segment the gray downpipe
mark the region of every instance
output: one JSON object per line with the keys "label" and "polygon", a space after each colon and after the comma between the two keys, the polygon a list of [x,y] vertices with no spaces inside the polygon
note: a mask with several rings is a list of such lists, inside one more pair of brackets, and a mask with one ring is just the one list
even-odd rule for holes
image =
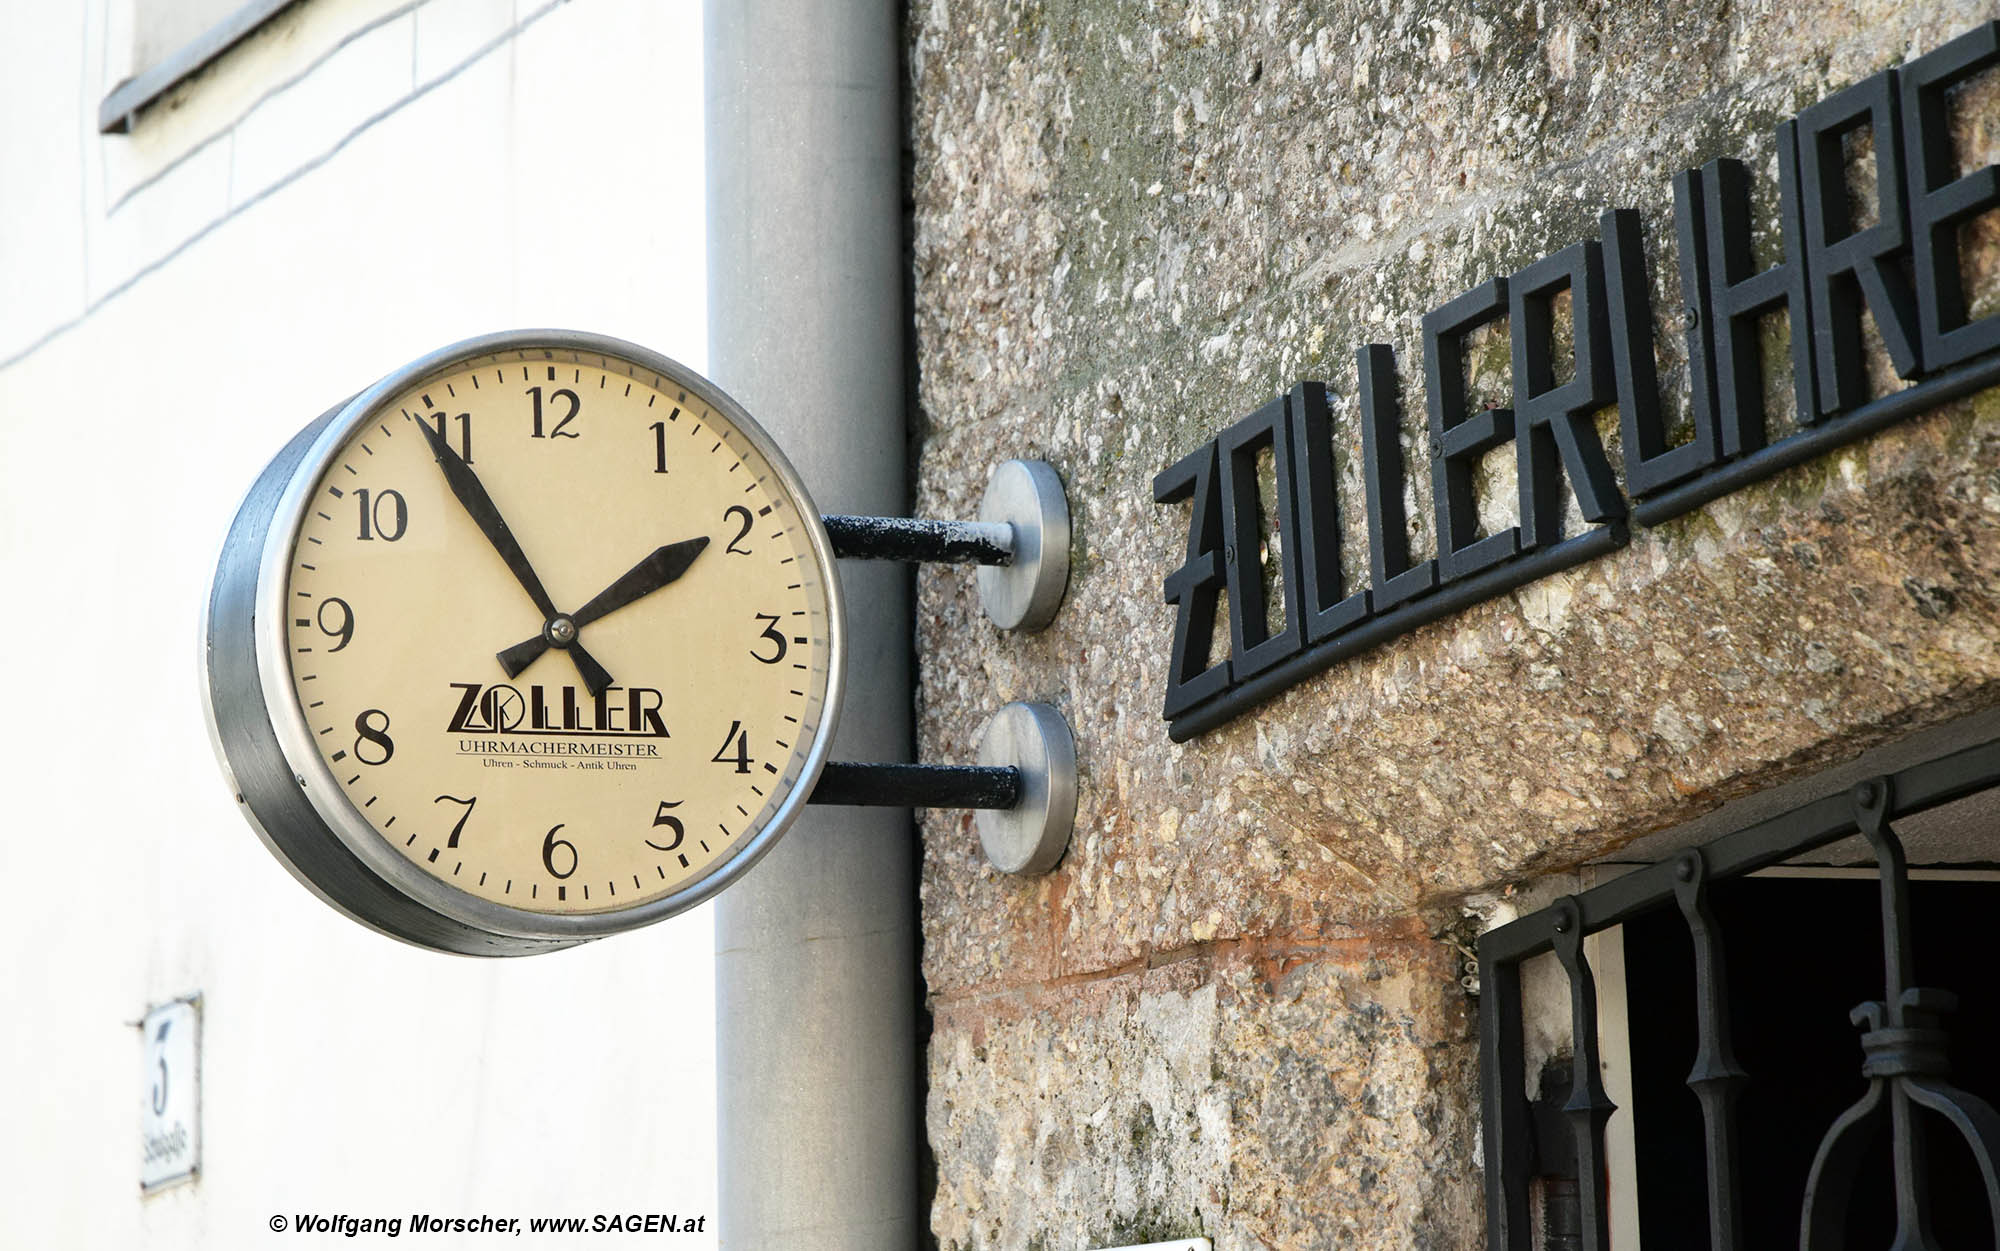
{"label": "gray downpipe", "polygon": [[[900,6],[878,0],[707,0],[705,30],[710,373],[786,447],[822,512],[893,516],[905,512],[904,333],[898,44]],[[915,847],[908,810],[810,808],[773,851],[715,904],[720,1243],[728,1251],[914,1248],[920,1240]],[[910,612],[905,568],[885,561],[842,564],[850,642],[847,696],[832,758],[893,761],[910,759]]]}

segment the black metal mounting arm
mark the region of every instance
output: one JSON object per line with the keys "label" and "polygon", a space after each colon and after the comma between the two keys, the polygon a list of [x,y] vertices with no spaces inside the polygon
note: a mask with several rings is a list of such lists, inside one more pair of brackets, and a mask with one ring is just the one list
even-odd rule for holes
{"label": "black metal mounting arm", "polygon": [[980,600],[989,618],[1002,629],[1036,631],[1050,624],[1065,594],[1069,571],[1070,517],[1062,481],[1051,466],[1039,461],[1008,460],[996,467],[988,483],[976,521],[961,521],[838,515],[821,518],[835,558],[977,565]]}
{"label": "black metal mounting arm", "polygon": [[1011,766],[960,766],[911,764],[827,762],[807,802],[815,804],[991,810],[1013,808],[1020,802],[1023,786],[1021,769]]}
{"label": "black metal mounting arm", "polygon": [[975,810],[982,848],[989,862],[1004,872],[1027,875],[1048,872],[1064,853],[1073,827],[1077,800],[1077,768],[1073,736],[1061,714],[1048,704],[1013,702],[998,710],[982,734],[976,766],[834,762],[825,764],[807,802],[818,804]]}
{"label": "black metal mounting arm", "polygon": [[[1063,853],[1075,820],[1077,769],[1073,737],[1063,716],[1046,704],[1010,703],[998,711],[982,735],[976,766],[835,762],[825,764],[807,801],[812,804],[974,810],[987,861],[1007,873],[1036,874],[1050,870]],[[979,597],[988,616],[1001,630],[1040,630],[1051,622],[1067,590],[1071,522],[1062,481],[1051,466],[1039,461],[1008,460],[998,465],[989,479],[976,522],[836,515],[821,518],[829,547],[836,558],[978,565]]]}
{"label": "black metal mounting arm", "polygon": [[1005,523],[966,522],[839,515],[827,515],[823,521],[835,558],[1004,566],[1013,563],[1013,528]]}

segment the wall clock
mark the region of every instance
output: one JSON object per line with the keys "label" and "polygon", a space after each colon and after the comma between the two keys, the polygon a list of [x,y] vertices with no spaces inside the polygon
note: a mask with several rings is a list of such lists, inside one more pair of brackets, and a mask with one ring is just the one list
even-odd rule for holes
{"label": "wall clock", "polygon": [[526,331],[476,338],[433,353],[391,374],[300,431],[254,483],[228,534],[206,608],[204,698],[219,757],[249,821],[292,874],[348,916],[413,944],[466,954],[524,955],[657,921],[709,897],[747,869],[783,832],[818,780],[841,701],[842,606],[823,520],[777,445],[726,394],[678,363],[626,342],[574,332]]}

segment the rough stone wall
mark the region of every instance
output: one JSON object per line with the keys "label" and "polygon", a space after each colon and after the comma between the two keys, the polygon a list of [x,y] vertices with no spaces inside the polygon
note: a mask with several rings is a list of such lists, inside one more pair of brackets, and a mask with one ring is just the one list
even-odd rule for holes
{"label": "rough stone wall", "polygon": [[[917,512],[967,517],[997,459],[1037,455],[1064,474],[1076,520],[1075,570],[1063,614],[1041,636],[999,636],[960,571],[920,575],[921,759],[969,760],[984,717],[1013,698],[1053,701],[1076,729],[1083,785],[1070,852],[1049,877],[1012,880],[985,867],[966,814],[931,813],[924,824],[924,971],[934,1015],[927,1127],[940,1174],[931,1225],[943,1248],[1083,1248],[1201,1233],[1221,1248],[1479,1245],[1476,1037],[1454,947],[1461,898],[1570,866],[1741,794],[1994,701],[2000,676],[2000,396],[1953,404],[1650,530],[1613,555],[1473,608],[1341,664],[1217,732],[1174,746],[1158,714],[1173,620],[1160,581],[1180,560],[1187,510],[1152,503],[1152,475],[1301,377],[1326,379],[1335,401],[1344,497],[1358,494],[1353,348],[1390,343],[1403,381],[1416,551],[1430,553],[1418,319],[1462,291],[1595,233],[1601,208],[1640,209],[1656,291],[1662,384],[1672,404],[1683,392],[1669,180],[1714,156],[1742,156],[1756,174],[1768,237],[1775,123],[1843,85],[1939,45],[1995,13],[1982,3],[1511,3],[912,0],[909,26],[916,317],[922,429]],[[1983,88],[1960,108],[1961,148],[1989,161],[2000,96]],[[1472,386],[1508,394],[1503,341],[1497,370],[1474,360]],[[1498,460],[1485,494],[1511,497]]]}

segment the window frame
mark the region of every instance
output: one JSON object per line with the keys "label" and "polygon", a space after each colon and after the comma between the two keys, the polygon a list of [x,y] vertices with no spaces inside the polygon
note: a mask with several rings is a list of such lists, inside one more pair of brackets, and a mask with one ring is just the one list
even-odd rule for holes
{"label": "window frame", "polygon": [[[2000,791],[2000,737],[1866,779],[1847,792],[1824,793],[1829,776],[1801,787],[1816,797],[1648,865],[1606,865],[1586,879],[1586,889],[1488,931],[1478,943],[1483,1161],[1486,1174],[1488,1246],[1495,1251],[1527,1251],[1540,1244],[1531,1199],[1534,1125],[1527,1089],[1528,1000],[1523,986],[1527,964],[1552,954],[1561,966],[1576,1088],[1564,1108],[1575,1142],[1583,1217],[1581,1245],[1587,1249],[1637,1245],[1636,1170],[1630,1133],[1611,1112],[1631,1104],[1608,1089],[1631,1082],[1631,1062],[1624,1008],[1628,990],[1619,931],[1623,921],[1656,911],[1678,910],[1712,934],[1710,918],[1696,917],[1702,885],[1738,876],[1823,877],[1986,879],[1992,868],[1908,868],[1892,823],[1981,793]],[[1872,811],[1896,852],[1872,868],[1788,865],[1794,858],[1861,835]],[[1722,1008],[1713,1029],[1702,1023],[1703,1054],[1713,1061],[1727,1056],[1728,1011]],[[1907,924],[1907,893],[1900,887],[1894,914]],[[2000,1213],[2000,1190],[1990,1205]],[[1741,1180],[1731,1167],[1731,1188]]]}
{"label": "window frame", "polygon": [[226,17],[158,62],[116,85],[99,105],[98,129],[100,134],[129,133],[138,114],[186,80],[194,76],[268,22],[303,0],[247,0]]}

